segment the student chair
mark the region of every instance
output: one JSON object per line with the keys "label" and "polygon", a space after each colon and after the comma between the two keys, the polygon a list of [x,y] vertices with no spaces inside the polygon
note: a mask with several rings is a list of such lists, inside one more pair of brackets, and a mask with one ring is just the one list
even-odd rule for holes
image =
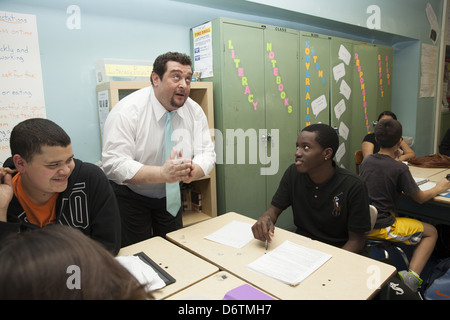
{"label": "student chair", "polygon": [[363,155],[362,150],[356,150],[354,156],[356,168],[356,174],[359,175],[359,167],[363,160]]}
{"label": "student chair", "polygon": [[[366,244],[369,250],[373,247],[379,249],[384,254],[384,258],[381,260],[388,260],[390,257],[388,250],[390,248],[399,254],[402,259],[402,262],[406,265],[406,269],[409,270],[409,262],[408,258],[406,254],[400,247],[396,246],[394,242],[386,240],[379,240],[367,239]],[[371,222],[371,231],[374,227],[375,223],[377,219],[378,211],[373,205],[369,205]],[[396,268],[400,270],[402,268]]]}

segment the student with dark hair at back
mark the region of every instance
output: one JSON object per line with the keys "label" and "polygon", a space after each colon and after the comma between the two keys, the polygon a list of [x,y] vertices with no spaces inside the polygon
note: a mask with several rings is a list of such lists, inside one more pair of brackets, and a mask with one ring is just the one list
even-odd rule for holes
{"label": "student with dark hair at back", "polygon": [[[362,147],[363,157],[366,157],[367,155],[377,153],[380,149],[379,145],[375,139],[374,133],[368,133],[364,138],[362,143]],[[400,146],[396,152],[395,156],[395,160],[400,161],[406,161],[415,157],[415,153],[403,139]],[[378,122],[382,119],[392,119],[397,120],[396,116],[393,112],[389,111],[383,111],[378,117]]]}
{"label": "student with dark hair at back", "polygon": [[46,227],[17,234],[12,234],[0,242],[0,300],[102,300],[151,299],[152,295],[146,291],[145,287],[103,247],[98,243],[74,228],[60,225],[50,225]]}
{"label": "student with dark hair at back", "polygon": [[437,238],[436,229],[432,225],[413,219],[395,216],[395,206],[398,199],[403,193],[419,203],[423,203],[431,199],[440,193],[450,188],[450,181],[444,179],[431,189],[425,191],[421,191],[412,176],[407,165],[395,160],[395,155],[402,142],[402,125],[394,119],[383,119],[378,122],[375,128],[375,137],[380,147],[380,151],[365,158],[361,165],[361,177],[366,181],[372,203],[378,210],[378,217],[373,230],[368,234],[367,238],[402,242],[406,244],[416,246],[410,263],[409,270],[403,270],[399,273],[405,284],[415,292],[419,289],[421,282],[420,275],[434,248]]}
{"label": "student with dark hair at back", "polygon": [[78,229],[95,240],[101,243],[113,254],[117,254],[120,248],[120,223],[119,210],[114,194],[107,178],[98,166],[75,159],[70,138],[64,130],[55,123],[47,119],[33,118],[24,121],[16,125],[11,132],[10,143],[12,157],[6,160],[0,174],[2,181],[0,188],[0,239],[9,233],[17,233],[25,230],[44,227],[50,224],[62,224]]}
{"label": "student with dark hair at back", "polygon": [[[295,224],[297,228],[296,232],[304,236],[336,246],[355,253],[361,252],[365,244],[365,233],[370,230],[369,199],[365,182],[359,177],[345,169],[336,166],[333,158],[338,148],[339,140],[336,131],[330,126],[323,124],[313,124],[303,129],[297,138],[295,157],[295,163],[287,168],[269,207],[252,227],[254,238],[264,241],[269,240],[275,235],[273,227],[281,213],[288,207],[292,206]],[[269,232],[267,224],[269,217],[271,222]]]}

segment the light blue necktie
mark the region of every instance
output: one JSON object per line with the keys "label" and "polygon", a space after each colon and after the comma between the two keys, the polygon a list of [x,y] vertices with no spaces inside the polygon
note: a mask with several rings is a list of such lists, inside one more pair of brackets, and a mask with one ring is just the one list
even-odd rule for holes
{"label": "light blue necktie", "polygon": [[[174,183],[166,183],[166,209],[171,215],[175,217],[180,209],[181,203],[180,191],[179,186],[179,181]],[[165,160],[167,160],[171,153],[172,149],[175,144],[171,139],[172,134],[173,130],[171,121],[172,113],[166,111],[165,132]]]}

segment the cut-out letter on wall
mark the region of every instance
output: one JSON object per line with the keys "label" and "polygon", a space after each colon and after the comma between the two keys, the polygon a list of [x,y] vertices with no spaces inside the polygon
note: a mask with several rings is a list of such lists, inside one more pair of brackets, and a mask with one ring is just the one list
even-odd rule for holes
{"label": "cut-out letter on wall", "polygon": [[69,30],[80,29],[81,29],[81,11],[79,6],[75,5],[71,5],[67,7],[66,13],[71,15],[67,18],[66,23],[66,25]]}
{"label": "cut-out letter on wall", "polygon": [[368,18],[366,22],[367,26],[367,28],[372,29],[381,29],[381,11],[379,6],[375,5],[370,5],[369,7],[368,5],[366,12],[369,14],[371,14]]}

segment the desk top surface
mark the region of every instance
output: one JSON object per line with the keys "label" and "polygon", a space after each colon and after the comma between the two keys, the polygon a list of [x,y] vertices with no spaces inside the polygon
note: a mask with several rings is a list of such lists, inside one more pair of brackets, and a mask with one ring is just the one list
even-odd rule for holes
{"label": "desk top surface", "polygon": [[226,294],[230,291],[247,283],[243,280],[225,271],[220,271],[203,280],[169,297],[167,300],[192,300],[196,299],[207,300],[223,300]]}
{"label": "desk top surface", "polygon": [[367,299],[372,297],[377,291],[396,271],[395,267],[319,242],[279,228],[275,229],[275,236],[269,246],[270,251],[287,240],[306,247],[331,254],[332,258],[297,286],[293,287],[250,270],[245,266],[265,254],[265,243],[255,239],[239,250],[232,247],[204,239],[207,236],[235,220],[253,224],[255,220],[237,213],[231,212],[167,234],[167,238],[184,248],[194,253],[247,282],[279,299]]}
{"label": "desk top surface", "polygon": [[450,169],[446,168],[427,168],[419,167],[411,165],[408,165],[409,169],[411,173],[414,177],[422,178],[426,178],[430,179],[431,177],[435,175],[440,174],[446,171],[449,171]]}
{"label": "desk top surface", "polygon": [[122,248],[117,255],[133,255],[142,251],[177,281],[159,290],[153,292],[155,299],[163,299],[217,272],[219,268],[192,254],[172,243],[160,237],[156,237]]}
{"label": "desk top surface", "polygon": [[[436,183],[440,181],[445,178],[447,174],[450,174],[450,168],[425,168],[409,165],[409,169],[413,177],[420,178],[425,178],[429,179],[429,181]],[[441,196],[437,196],[432,199],[432,200],[438,202],[448,204],[450,204],[450,198],[445,197]]]}

